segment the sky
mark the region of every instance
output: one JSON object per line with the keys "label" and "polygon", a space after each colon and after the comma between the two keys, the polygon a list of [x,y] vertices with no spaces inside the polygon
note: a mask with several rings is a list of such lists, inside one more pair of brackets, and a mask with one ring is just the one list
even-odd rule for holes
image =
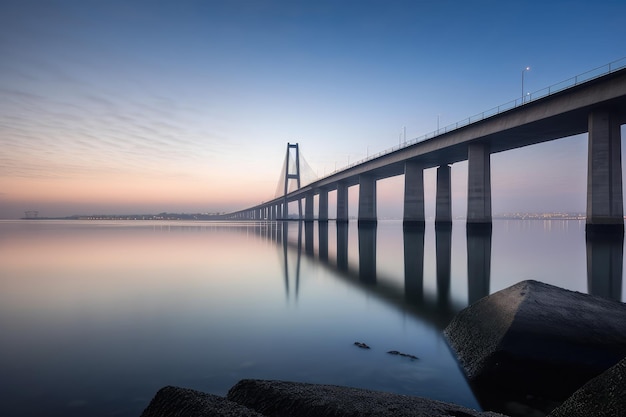
{"label": "sky", "polygon": [[[524,77],[524,91],[530,93],[626,56],[626,3],[620,0],[580,1],[510,1],[290,0],[0,0],[0,219],[20,218],[26,210],[37,210],[41,216],[178,212],[229,212],[273,199],[288,143],[299,143],[301,154],[319,177],[373,154],[520,97]],[[517,212],[586,211],[586,134],[491,156],[493,213]],[[402,217],[403,176],[378,183],[378,212],[381,217]],[[453,214],[460,217],[466,212],[467,162],[452,165]],[[434,215],[435,170],[425,171],[427,217]],[[350,189],[352,213],[356,193]]]}

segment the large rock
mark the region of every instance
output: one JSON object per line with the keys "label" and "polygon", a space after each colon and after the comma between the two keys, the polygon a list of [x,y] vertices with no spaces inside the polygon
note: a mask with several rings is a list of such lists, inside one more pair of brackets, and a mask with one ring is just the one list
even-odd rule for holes
{"label": "large rock", "polygon": [[227,400],[226,398],[193,390],[170,386],[168,386],[159,390],[140,417],[177,417],[181,416],[190,417],[263,417],[262,415],[239,404]]}
{"label": "large rock", "polygon": [[626,415],[626,359],[624,359],[617,364],[597,377],[591,380],[578,390],[560,406],[551,413],[548,417],[614,417]]}
{"label": "large rock", "polygon": [[360,389],[336,386],[277,381],[255,380],[241,380],[229,392],[227,398],[253,409],[267,416],[276,417],[289,417],[293,416],[308,417],[418,417],[503,417],[498,413],[480,412],[456,405],[428,399]]}
{"label": "large rock", "polygon": [[619,302],[570,291],[535,281],[524,281],[484,298],[459,313],[444,331],[451,346],[456,352],[476,395],[484,408],[494,410],[507,411],[510,404],[520,403],[548,411],[565,399],[586,382],[615,364],[626,356],[626,305]]}

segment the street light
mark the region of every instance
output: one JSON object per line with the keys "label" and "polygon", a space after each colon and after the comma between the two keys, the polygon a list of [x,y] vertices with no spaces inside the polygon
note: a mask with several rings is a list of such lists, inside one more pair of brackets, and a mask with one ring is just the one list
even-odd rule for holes
{"label": "street light", "polygon": [[527,67],[523,69],[521,73],[521,81],[522,97],[521,101],[523,105],[525,96],[524,91],[524,76],[525,72],[530,70],[530,67]]}

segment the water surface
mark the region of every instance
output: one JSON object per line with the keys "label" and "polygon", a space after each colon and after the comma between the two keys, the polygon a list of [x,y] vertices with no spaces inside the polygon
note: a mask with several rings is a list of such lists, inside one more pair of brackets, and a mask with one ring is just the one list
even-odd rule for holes
{"label": "water surface", "polygon": [[[583,221],[495,221],[491,235],[467,235],[463,222],[454,223],[451,231],[436,231],[432,223],[422,231],[404,231],[401,222],[382,221],[373,230],[350,225],[261,222],[255,223],[111,221],[0,221],[0,372],[3,388],[0,392],[0,416],[138,416],[157,390],[166,385],[176,385],[222,395],[241,378],[259,378],[345,385],[434,398],[480,409],[441,333],[453,315],[473,301],[525,279],[535,279],[570,289],[624,299],[622,284],[623,243],[586,242]],[[391,349],[418,356],[418,361],[386,354]],[[359,349],[353,342],[366,342],[372,349]]]}

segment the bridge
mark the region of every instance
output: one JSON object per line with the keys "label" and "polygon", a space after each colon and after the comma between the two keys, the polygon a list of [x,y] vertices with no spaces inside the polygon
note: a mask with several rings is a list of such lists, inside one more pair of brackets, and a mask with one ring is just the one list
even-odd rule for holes
{"label": "bridge", "polygon": [[[373,224],[377,223],[376,200],[376,181],[394,176],[405,175],[403,220],[406,225],[423,226],[425,219],[423,170],[430,168],[437,168],[435,225],[441,227],[451,225],[451,164],[468,160],[467,228],[490,229],[492,221],[490,155],[496,153],[588,132],[588,173],[586,225],[588,231],[624,231],[621,148],[621,125],[626,123],[626,58],[624,58],[481,114],[375,155],[305,185],[300,186],[298,144],[288,144],[286,162],[284,194],[270,201],[225,215],[227,219],[255,220],[259,219],[280,220],[289,218],[289,202],[297,202],[299,209],[298,220],[314,221],[314,196],[318,196],[318,221],[329,221],[328,193],[336,190],[337,208],[335,220],[339,223],[348,221],[348,188],[359,184],[358,224]],[[292,179],[298,182],[296,190],[289,192],[287,184]],[[289,167],[290,153],[295,151],[295,171]],[[303,214],[301,209],[303,199],[305,208]]]}

